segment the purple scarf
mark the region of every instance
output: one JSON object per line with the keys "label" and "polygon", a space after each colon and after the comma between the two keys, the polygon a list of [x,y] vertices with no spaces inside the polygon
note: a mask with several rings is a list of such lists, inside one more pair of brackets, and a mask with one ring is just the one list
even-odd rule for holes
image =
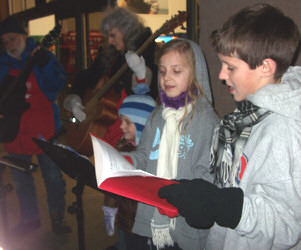
{"label": "purple scarf", "polygon": [[[182,92],[179,96],[175,97],[168,97],[165,92],[161,89],[160,90],[160,97],[162,104],[164,104],[165,107],[168,107],[176,109],[176,110],[180,108],[181,107],[185,106],[185,100],[187,93],[187,91]],[[189,97],[188,100],[189,103],[191,101]]]}

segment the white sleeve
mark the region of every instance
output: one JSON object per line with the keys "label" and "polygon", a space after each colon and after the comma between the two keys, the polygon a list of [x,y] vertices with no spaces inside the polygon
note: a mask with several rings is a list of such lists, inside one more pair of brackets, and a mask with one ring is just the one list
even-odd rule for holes
{"label": "white sleeve", "polygon": [[258,129],[254,128],[245,148],[245,154],[248,158],[246,168],[241,179],[240,187],[244,190],[244,200],[242,216],[239,224],[235,230],[241,236],[260,242],[262,249],[287,249],[296,244],[301,238],[301,165],[299,161],[301,158],[301,135],[300,126],[298,132],[295,122],[290,122],[286,119],[278,120],[273,119],[264,129]]}

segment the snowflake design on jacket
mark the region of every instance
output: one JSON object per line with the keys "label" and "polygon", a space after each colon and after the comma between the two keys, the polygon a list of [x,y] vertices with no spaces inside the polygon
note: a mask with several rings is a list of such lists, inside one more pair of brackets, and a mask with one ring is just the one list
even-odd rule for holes
{"label": "snowflake design on jacket", "polygon": [[[193,146],[194,144],[191,138],[190,139],[190,135],[181,135],[180,137],[180,141],[178,153],[179,158],[181,158],[185,159],[188,152]],[[161,136],[160,135],[161,133],[159,128],[156,129],[156,134],[153,141],[152,147],[154,150],[150,152],[149,159],[152,160],[156,160],[158,159],[159,151],[160,140]]]}
{"label": "snowflake design on jacket", "polygon": [[186,156],[189,150],[193,147],[194,143],[192,141],[190,137],[190,135],[181,135],[180,140],[179,148],[178,153],[179,158],[187,159],[186,158]]}

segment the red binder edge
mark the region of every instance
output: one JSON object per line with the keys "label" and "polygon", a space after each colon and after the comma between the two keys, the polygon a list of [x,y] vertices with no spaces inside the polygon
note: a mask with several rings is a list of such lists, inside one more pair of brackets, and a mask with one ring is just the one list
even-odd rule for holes
{"label": "red binder edge", "polygon": [[164,214],[172,218],[178,215],[178,211],[176,207],[166,201],[166,199],[161,199],[158,195],[158,190],[162,187],[171,184],[178,184],[178,182],[157,177],[145,176],[123,176],[121,177],[114,177],[108,178],[102,182],[99,188],[131,199],[151,205],[157,207],[160,213]]}

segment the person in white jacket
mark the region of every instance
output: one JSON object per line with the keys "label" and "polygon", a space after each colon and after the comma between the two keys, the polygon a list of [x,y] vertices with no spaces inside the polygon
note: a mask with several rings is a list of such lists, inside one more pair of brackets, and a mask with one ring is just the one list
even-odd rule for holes
{"label": "person in white jacket", "polygon": [[236,111],[226,115],[216,128],[212,140],[210,164],[215,181],[213,184],[201,179],[187,180],[180,180],[180,184],[166,186],[159,190],[159,196],[176,206],[189,224],[197,228],[211,228],[207,240],[206,249],[301,249],[301,165],[299,161],[301,157],[301,66],[291,66],[300,42],[300,35],[296,24],[279,10],[267,4],[260,4],[245,8],[233,16],[221,27],[212,33],[213,44],[217,51],[222,64],[219,78],[229,86],[229,90],[237,104]]}

